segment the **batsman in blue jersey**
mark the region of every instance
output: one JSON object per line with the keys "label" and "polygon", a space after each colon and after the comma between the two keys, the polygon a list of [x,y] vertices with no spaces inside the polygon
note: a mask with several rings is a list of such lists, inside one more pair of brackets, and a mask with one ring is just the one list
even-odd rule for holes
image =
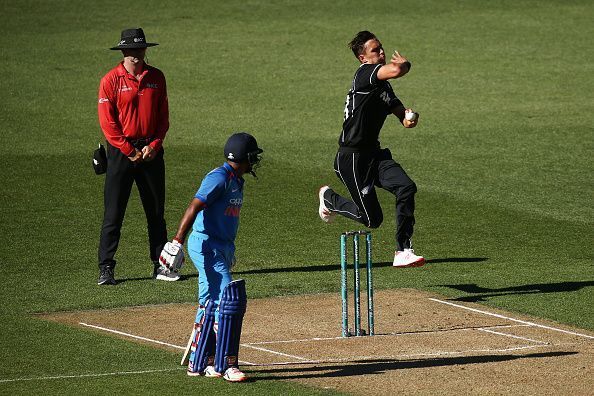
{"label": "batsman in blue jersey", "polygon": [[183,260],[183,244],[191,228],[191,232],[187,240],[187,250],[199,274],[198,281],[199,305],[192,334],[182,360],[182,365],[188,364],[188,375],[192,376],[203,375],[207,377],[222,377],[228,381],[237,382],[246,380],[245,374],[239,370],[238,357],[242,322],[247,302],[244,280],[232,281],[231,268],[234,263],[235,240],[239,224],[239,216],[243,201],[244,174],[249,173],[255,176],[254,169],[258,166],[263,150],[258,147],[256,140],[251,134],[241,132],[234,134],[227,140],[224,150],[226,162],[206,175],[182,218],[176,235],[172,242],[167,243],[161,255],[161,262],[173,269],[180,268]]}

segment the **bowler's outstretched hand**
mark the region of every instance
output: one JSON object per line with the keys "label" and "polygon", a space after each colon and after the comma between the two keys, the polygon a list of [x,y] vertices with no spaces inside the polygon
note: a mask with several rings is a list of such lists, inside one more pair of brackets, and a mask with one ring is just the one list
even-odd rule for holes
{"label": "bowler's outstretched hand", "polygon": [[405,112],[405,116],[402,122],[403,126],[406,128],[415,128],[418,122],[419,114],[415,112],[411,109],[406,109]]}

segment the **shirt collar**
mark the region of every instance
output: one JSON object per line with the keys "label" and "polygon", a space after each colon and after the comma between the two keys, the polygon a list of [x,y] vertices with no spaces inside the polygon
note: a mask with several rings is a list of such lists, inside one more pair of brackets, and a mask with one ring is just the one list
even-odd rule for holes
{"label": "shirt collar", "polygon": [[[123,61],[118,64],[117,69],[117,75],[123,77],[129,76],[130,78],[134,79],[136,78],[128,73],[128,72],[123,65]],[[143,70],[142,72],[143,76],[147,73],[149,72],[150,66],[145,63],[143,65]]]}
{"label": "shirt collar", "polygon": [[230,176],[239,180],[244,180],[240,177],[238,177],[235,170],[229,163],[225,162],[223,165],[224,168],[229,172]]}
{"label": "shirt collar", "polygon": [[127,71],[123,65],[123,62],[120,62],[117,67],[117,72],[118,76],[125,76],[127,73]]}

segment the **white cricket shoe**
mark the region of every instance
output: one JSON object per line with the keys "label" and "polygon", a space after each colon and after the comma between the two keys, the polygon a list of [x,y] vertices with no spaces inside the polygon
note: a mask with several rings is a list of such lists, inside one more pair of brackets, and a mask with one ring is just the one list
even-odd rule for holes
{"label": "white cricket shoe", "polygon": [[223,375],[222,374],[216,371],[214,366],[210,365],[206,367],[204,371],[204,375],[205,377],[214,378],[219,378]]}
{"label": "white cricket shoe", "polygon": [[222,377],[222,374],[217,372],[214,367],[215,366],[209,365],[211,366],[207,366],[203,372],[187,370],[187,375],[190,376],[203,376],[211,378],[218,378]]}
{"label": "white cricket shoe", "polygon": [[158,280],[167,281],[176,281],[180,279],[180,275],[176,272],[170,270],[165,266],[164,265],[157,262],[154,266],[153,278]]}
{"label": "white cricket shoe", "polygon": [[225,372],[223,376],[225,380],[226,380],[230,382],[241,382],[247,380],[248,378],[245,374],[236,367],[229,367]]}
{"label": "white cricket shoe", "polygon": [[196,372],[188,370],[187,371],[187,375],[190,376],[200,376],[204,374],[200,372]]}
{"label": "white cricket shoe", "polygon": [[403,268],[410,267],[419,267],[424,265],[425,261],[424,257],[420,256],[414,254],[414,249],[404,249],[404,251],[396,251],[394,258],[393,265],[395,267]]}
{"label": "white cricket shoe", "polygon": [[330,211],[326,206],[324,200],[324,194],[329,188],[329,186],[325,185],[326,186],[322,186],[319,190],[319,215],[323,222],[330,223],[333,219],[336,214],[336,213]]}

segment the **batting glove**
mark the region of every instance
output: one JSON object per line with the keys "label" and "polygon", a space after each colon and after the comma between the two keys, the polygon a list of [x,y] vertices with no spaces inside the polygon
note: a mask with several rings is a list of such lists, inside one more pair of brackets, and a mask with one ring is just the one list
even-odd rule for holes
{"label": "batting glove", "polygon": [[173,239],[171,242],[167,242],[164,247],[160,255],[159,261],[171,271],[176,272],[182,268],[185,260],[183,248],[183,244],[179,241],[177,239]]}

